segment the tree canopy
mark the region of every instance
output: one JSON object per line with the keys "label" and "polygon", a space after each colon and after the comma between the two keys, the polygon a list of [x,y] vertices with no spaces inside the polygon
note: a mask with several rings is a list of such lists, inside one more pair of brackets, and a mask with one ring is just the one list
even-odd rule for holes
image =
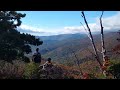
{"label": "tree canopy", "polygon": [[28,34],[23,33],[22,35],[18,30],[17,32],[17,26],[18,28],[21,24],[22,23],[21,18],[23,18],[27,15],[26,14],[22,14],[15,11],[0,11],[0,60],[4,60],[9,61],[15,60],[17,58],[22,58],[23,60],[24,56],[24,52],[28,53],[27,54],[31,52],[31,46],[30,48],[29,44],[35,45],[39,46],[37,45],[42,45],[43,41],[42,41],[38,38],[35,37],[35,36]]}

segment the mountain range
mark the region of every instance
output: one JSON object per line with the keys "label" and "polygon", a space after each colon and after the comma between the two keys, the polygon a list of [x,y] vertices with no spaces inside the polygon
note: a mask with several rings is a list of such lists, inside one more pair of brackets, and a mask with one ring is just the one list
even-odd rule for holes
{"label": "mountain range", "polygon": [[[76,54],[77,58],[78,58],[80,62],[84,62],[86,60],[94,60],[95,58],[94,59],[94,54],[92,46],[90,40],[87,36],[86,34],[82,34],[78,33],[76,34],[64,34],[60,35],[46,36],[37,36],[37,38],[41,38],[39,39],[43,40],[43,43],[40,47],[39,45],[40,51],[41,53],[43,58],[50,58],[48,57],[52,58],[53,61],[60,62],[72,61],[72,62],[76,60],[75,56]],[[105,46],[107,50],[107,51],[111,51],[112,48],[119,43],[116,39],[119,37],[117,32],[105,32],[104,37],[105,35]],[[100,56],[101,54],[101,38],[100,33],[97,33],[93,35],[94,40]],[[36,50],[34,49],[38,46],[31,46],[33,51],[34,50]],[[74,54],[75,52],[75,55]]]}

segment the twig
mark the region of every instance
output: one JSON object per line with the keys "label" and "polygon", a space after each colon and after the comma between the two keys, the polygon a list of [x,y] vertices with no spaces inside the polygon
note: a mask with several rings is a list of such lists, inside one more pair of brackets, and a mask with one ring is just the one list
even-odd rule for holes
{"label": "twig", "polygon": [[87,30],[81,22],[80,22],[83,27],[85,30],[88,37],[89,38],[91,39],[87,31]]}

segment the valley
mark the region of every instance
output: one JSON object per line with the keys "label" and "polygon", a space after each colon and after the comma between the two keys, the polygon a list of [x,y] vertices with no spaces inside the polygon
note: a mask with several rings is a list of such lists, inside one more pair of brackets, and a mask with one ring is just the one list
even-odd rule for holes
{"label": "valley", "polygon": [[[81,63],[88,60],[95,60],[94,55],[93,49],[89,38],[88,38],[86,34],[69,34],[67,35],[61,35],[49,36],[45,36],[39,37],[42,41],[43,39],[43,45],[39,46],[41,54],[42,54],[42,57],[49,58],[49,57],[53,59],[52,60],[56,62],[63,63],[67,61],[68,63],[68,61],[73,62],[76,60],[74,54],[71,52],[74,51],[77,56],[77,57],[80,61],[80,63]],[[114,46],[118,44],[119,43],[116,39],[119,37],[117,32],[106,32],[105,35],[105,45],[108,52],[110,52]],[[93,37],[94,37],[95,43],[98,49],[100,55],[101,49],[100,34],[94,34]],[[38,46],[30,46],[32,47],[32,51],[34,51]],[[110,57],[115,56],[111,54],[113,53],[108,53],[108,54]]]}

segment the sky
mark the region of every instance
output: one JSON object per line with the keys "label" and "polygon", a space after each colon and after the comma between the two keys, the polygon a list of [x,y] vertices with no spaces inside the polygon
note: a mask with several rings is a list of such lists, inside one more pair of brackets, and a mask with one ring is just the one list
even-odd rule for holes
{"label": "sky", "polygon": [[[86,27],[84,20],[81,15],[81,11],[18,11],[18,12],[27,14],[26,15],[26,17],[22,18],[22,23],[20,27],[18,27],[18,30],[22,33],[28,33],[32,35],[39,36],[48,36],[53,35],[66,34],[81,33],[85,33],[85,31],[83,27],[80,23],[81,22]],[[102,17],[104,30],[115,30],[120,29],[120,12],[118,11],[104,11],[103,18]],[[100,11],[84,11],[85,15],[89,25],[92,32],[100,31],[100,27],[99,18],[102,12]]]}

